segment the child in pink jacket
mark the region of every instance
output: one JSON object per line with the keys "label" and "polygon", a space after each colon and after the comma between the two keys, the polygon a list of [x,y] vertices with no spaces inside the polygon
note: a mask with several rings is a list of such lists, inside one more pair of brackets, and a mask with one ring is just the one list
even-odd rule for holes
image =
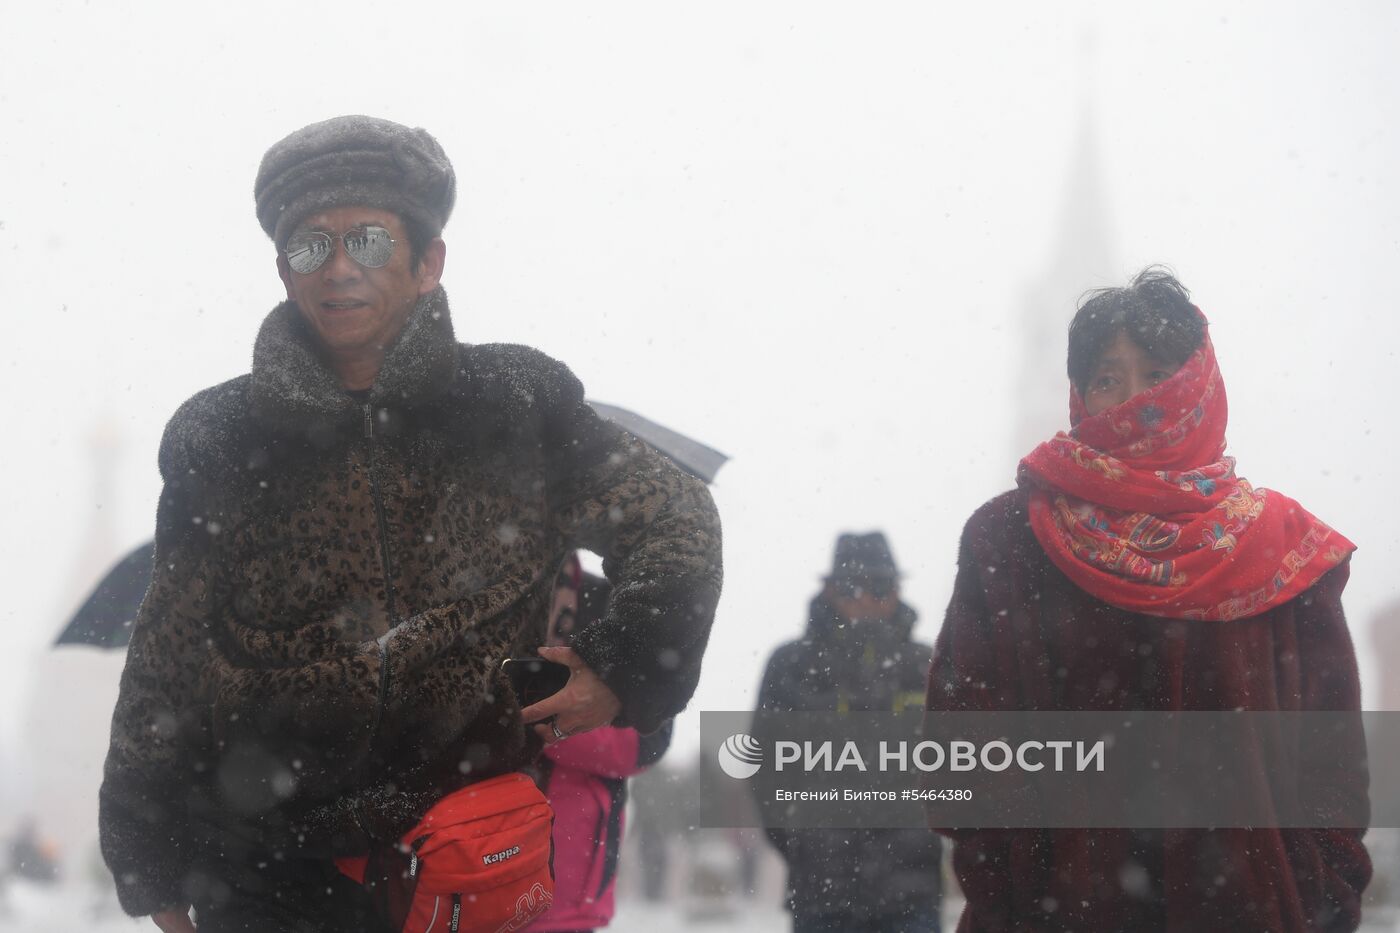
{"label": "child in pink jacket", "polygon": [[[537,780],[556,813],[553,832],[555,884],[553,907],[528,929],[542,933],[594,930],[608,925],[614,913],[614,887],[622,839],[627,780],[658,760],[669,745],[672,730],[669,723],[657,732],[644,737],[632,728],[602,727],[561,740],[545,747]],[[566,562],[559,576],[546,644],[567,645],[576,631],[602,615],[609,589],[606,580],[582,574],[576,555]]]}

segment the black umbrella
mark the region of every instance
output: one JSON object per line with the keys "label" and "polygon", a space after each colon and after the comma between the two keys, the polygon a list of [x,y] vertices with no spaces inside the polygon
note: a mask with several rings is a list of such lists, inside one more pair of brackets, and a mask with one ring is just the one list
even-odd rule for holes
{"label": "black umbrella", "polygon": [[713,482],[719,469],[728,460],[727,456],[708,446],[626,409],[590,400],[589,404],[602,416],[660,451],[686,472],[708,484]]}
{"label": "black umbrella", "polygon": [[[114,649],[126,647],[130,639],[131,627],[151,580],[154,555],[154,542],[146,542],[129,553],[106,575],[59,635],[54,645],[77,644]],[[716,450],[623,408],[590,401],[590,405],[602,416],[665,454],[680,468],[707,483],[712,482],[718,470],[729,458]]]}
{"label": "black umbrella", "polygon": [[123,557],[99,583],[65,627],[57,639],[55,645],[76,644],[91,645],[103,648],[124,648],[130,639],[131,627],[151,580],[154,555],[154,542],[145,542]]}

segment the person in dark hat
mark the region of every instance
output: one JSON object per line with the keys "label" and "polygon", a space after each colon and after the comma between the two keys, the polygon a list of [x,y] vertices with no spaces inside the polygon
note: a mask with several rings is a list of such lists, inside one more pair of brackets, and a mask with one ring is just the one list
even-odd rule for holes
{"label": "person in dark hat", "polygon": [[[831,570],[811,605],[806,633],[801,639],[780,645],[768,662],[760,690],[759,710],[774,712],[902,711],[922,708],[931,647],[910,637],[917,613],[900,599],[900,574],[885,534],[876,532],[838,536]],[[937,835],[925,829],[769,829],[767,835],[788,866],[787,899],[795,933],[853,931],[926,933],[939,930],[941,843]]]}
{"label": "person in dark hat", "polygon": [[[345,116],[301,128],[267,150],[254,185],[256,216],[273,243],[287,298],[266,317],[255,342],[251,373],[196,394],[175,413],[162,438],[154,578],[136,620],[114,718],[100,801],[101,840],[124,910],[169,930],[190,931],[193,904],[201,932],[384,930],[362,888],[338,872],[333,861],[393,845],[443,795],[530,763],[545,744],[612,722],[653,732],[685,705],[696,685],[721,581],[719,520],[705,485],[594,413],[567,367],[525,346],[458,344],[442,280],[447,252],[441,234],[456,202],[456,175],[443,149],[427,131],[367,116]],[[563,646],[540,651],[572,669],[566,688],[523,711],[500,667],[503,658],[537,649],[557,565],[577,546],[605,555],[617,586],[605,617]]]}

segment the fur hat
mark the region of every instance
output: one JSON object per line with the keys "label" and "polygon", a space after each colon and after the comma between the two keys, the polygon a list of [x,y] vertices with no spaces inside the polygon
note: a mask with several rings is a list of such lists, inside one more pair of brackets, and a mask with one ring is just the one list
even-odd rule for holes
{"label": "fur hat", "polygon": [[340,206],[361,205],[392,211],[427,227],[434,237],[440,233],[454,206],[456,192],[455,173],[442,147],[427,131],[368,116],[343,116],[302,127],[272,146],[264,156],[255,183],[256,212],[261,226],[280,248],[300,222],[313,213]]}

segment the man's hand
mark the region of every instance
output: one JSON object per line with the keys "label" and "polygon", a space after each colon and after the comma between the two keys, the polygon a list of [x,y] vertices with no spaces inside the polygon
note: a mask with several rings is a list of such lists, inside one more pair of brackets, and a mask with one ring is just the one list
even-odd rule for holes
{"label": "man's hand", "polygon": [[570,668],[571,676],[564,688],[551,696],[522,710],[522,716],[527,723],[542,720],[553,721],[534,725],[534,730],[547,745],[566,737],[611,723],[621,711],[621,702],[610,688],[596,675],[570,647],[541,647],[537,653],[548,660],[564,664]]}
{"label": "man's hand", "polygon": [[171,908],[157,912],[152,915],[152,920],[163,933],[197,933],[196,928],[189,916],[189,906]]}

